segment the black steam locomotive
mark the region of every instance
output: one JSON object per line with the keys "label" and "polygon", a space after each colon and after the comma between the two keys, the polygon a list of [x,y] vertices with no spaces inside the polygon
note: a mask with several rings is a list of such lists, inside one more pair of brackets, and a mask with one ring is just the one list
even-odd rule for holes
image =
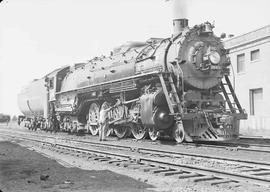
{"label": "black steam locomotive", "polygon": [[78,63],[71,67],[67,66],[56,70],[42,78],[34,81],[20,93],[18,99],[20,108],[24,115],[32,119],[28,124],[30,127],[32,122],[39,121],[40,127],[45,129],[57,125],[61,130],[72,131],[86,130],[94,135],[98,135],[98,125],[99,111],[102,105],[106,108],[114,104],[117,100],[121,101],[119,105],[109,112],[110,133],[114,132],[118,138],[123,138],[131,133],[137,139],[142,139],[148,134],[151,139],[155,140],[161,135],[171,135],[177,142],[190,141],[221,141],[234,139],[238,137],[240,119],[245,119],[246,115],[235,94],[229,78],[229,71],[230,61],[220,38],[213,34],[213,25],[208,22],[189,28],[187,19],[176,19],[174,23],[175,32],[172,37],[163,39],[153,37],[145,42],[129,42],[113,50],[109,56],[96,57],[85,63]]}

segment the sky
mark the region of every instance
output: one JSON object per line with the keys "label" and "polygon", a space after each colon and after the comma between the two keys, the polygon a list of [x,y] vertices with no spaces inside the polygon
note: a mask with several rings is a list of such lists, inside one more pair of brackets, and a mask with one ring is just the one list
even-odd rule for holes
{"label": "sky", "polygon": [[[172,1],[160,0],[3,0],[0,4],[0,113],[15,115],[20,114],[17,104],[17,96],[21,89],[34,79],[40,78],[57,68],[66,65],[70,65],[80,62],[84,62],[96,56],[107,55],[114,48],[128,41],[144,41],[152,37],[167,37],[171,36],[172,30],[172,18],[176,17],[175,9],[172,9]],[[270,0],[187,0],[187,8],[186,12],[190,26],[208,21],[215,24],[215,31],[218,36],[223,32],[229,34],[240,35],[270,24]]]}

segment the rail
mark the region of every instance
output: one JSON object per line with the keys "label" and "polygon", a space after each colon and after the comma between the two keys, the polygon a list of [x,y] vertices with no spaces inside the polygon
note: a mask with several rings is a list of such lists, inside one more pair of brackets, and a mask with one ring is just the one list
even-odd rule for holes
{"label": "rail", "polygon": [[[266,175],[270,174],[270,170],[269,163],[264,166],[260,166],[263,164],[246,161],[246,162],[240,161],[250,165],[245,168],[244,173],[240,173],[208,168],[194,165],[182,164],[172,162],[164,161],[164,157],[156,158],[151,157],[155,153],[175,155],[191,155],[170,151],[172,152],[165,151],[146,148],[139,148],[135,150],[133,149],[134,152],[143,152],[151,153],[150,157],[150,158],[142,153],[139,155],[141,156],[126,154],[118,150],[116,152],[97,149],[91,149],[90,144],[100,146],[113,147],[117,149],[126,149],[131,148],[126,146],[107,144],[95,142],[75,141],[69,140],[69,144],[64,144],[55,139],[53,142],[41,140],[47,137],[43,135],[40,140],[40,138],[35,137],[31,139],[28,134],[24,136],[12,133],[0,133],[1,135],[22,140],[45,144],[45,145],[71,151],[85,155],[89,155],[105,162],[111,163],[115,162],[124,167],[139,167],[152,173],[161,174],[165,176],[175,176],[180,179],[191,178],[196,182],[201,181],[209,181],[212,185],[226,182],[241,183],[250,182],[254,184],[266,186],[270,186],[270,178],[264,177]],[[87,144],[87,146],[76,146],[76,142],[82,144]],[[214,158],[212,157],[206,156],[203,158]],[[234,160],[230,159],[230,161],[238,161]]]}

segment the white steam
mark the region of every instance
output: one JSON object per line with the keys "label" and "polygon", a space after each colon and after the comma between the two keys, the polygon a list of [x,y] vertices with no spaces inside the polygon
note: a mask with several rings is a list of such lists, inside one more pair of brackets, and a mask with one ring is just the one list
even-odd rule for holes
{"label": "white steam", "polygon": [[189,0],[172,0],[173,17],[173,19],[181,19],[185,18],[187,19],[188,17],[187,2]]}

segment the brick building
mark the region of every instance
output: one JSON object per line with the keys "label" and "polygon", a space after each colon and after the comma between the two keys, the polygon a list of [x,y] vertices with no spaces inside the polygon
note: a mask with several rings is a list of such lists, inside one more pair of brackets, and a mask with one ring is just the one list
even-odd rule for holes
{"label": "brick building", "polygon": [[248,114],[248,120],[242,120],[240,126],[240,133],[250,135],[254,135],[270,137],[270,25],[269,25],[254,31],[252,31],[243,35],[237,36],[224,41],[225,47],[230,50],[229,54],[232,62],[231,78],[232,82],[235,86],[235,90],[241,104]]}

